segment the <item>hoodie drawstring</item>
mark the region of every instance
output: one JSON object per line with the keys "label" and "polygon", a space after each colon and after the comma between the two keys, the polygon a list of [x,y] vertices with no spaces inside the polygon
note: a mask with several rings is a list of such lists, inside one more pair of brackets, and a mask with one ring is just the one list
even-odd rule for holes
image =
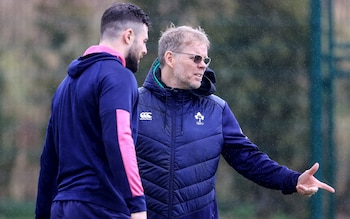
{"label": "hoodie drawstring", "polygon": [[184,133],[183,129],[184,121],[183,122],[184,118],[184,104],[185,100],[184,102],[184,96],[182,96],[182,102],[181,106],[182,110],[181,115],[181,135],[185,134]]}

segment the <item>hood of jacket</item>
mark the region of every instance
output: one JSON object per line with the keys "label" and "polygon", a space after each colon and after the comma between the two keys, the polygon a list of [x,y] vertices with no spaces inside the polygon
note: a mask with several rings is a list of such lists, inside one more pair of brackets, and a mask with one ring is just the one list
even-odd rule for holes
{"label": "hood of jacket", "polygon": [[77,78],[88,68],[97,61],[106,60],[110,59],[111,60],[115,60],[121,63],[121,62],[117,57],[110,54],[108,53],[102,52],[100,53],[92,53],[88,55],[82,56],[77,59],[73,60],[68,69],[68,75],[73,78]]}
{"label": "hood of jacket", "polygon": [[[146,88],[155,92],[156,95],[163,96],[163,97],[167,95],[169,90],[174,90],[171,88],[166,88],[163,83],[162,83],[160,78],[161,72],[160,63],[158,59],[156,59],[153,63],[148,73],[145,81],[143,85]],[[201,84],[201,85],[198,89],[188,90],[175,89],[185,94],[191,96],[191,95],[198,96],[208,96],[215,93],[216,91],[215,82],[216,84],[216,78],[215,73],[212,69],[208,68],[206,68]]]}

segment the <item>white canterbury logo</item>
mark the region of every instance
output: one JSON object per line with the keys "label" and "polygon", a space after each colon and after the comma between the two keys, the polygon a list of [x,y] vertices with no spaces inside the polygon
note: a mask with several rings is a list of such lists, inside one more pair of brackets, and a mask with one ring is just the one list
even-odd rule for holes
{"label": "white canterbury logo", "polygon": [[152,112],[141,112],[140,115],[139,119],[142,120],[148,120],[148,121],[152,120]]}

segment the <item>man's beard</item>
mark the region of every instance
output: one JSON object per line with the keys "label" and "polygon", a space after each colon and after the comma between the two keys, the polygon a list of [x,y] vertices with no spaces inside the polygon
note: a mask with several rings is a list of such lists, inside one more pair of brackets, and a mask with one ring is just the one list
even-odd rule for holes
{"label": "man's beard", "polygon": [[137,59],[131,51],[125,59],[126,61],[126,68],[127,68],[133,72],[134,73],[136,73],[138,70],[138,61]]}

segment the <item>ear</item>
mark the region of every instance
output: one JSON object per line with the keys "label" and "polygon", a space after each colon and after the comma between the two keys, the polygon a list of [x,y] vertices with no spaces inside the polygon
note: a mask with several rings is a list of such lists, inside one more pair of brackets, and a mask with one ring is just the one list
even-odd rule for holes
{"label": "ear", "polygon": [[164,59],[166,64],[169,66],[173,68],[175,60],[174,57],[174,53],[173,53],[170,51],[166,51],[164,55]]}
{"label": "ear", "polygon": [[125,30],[123,33],[123,39],[125,43],[129,45],[130,44],[132,44],[135,38],[135,35],[133,30],[129,28],[130,29]]}

